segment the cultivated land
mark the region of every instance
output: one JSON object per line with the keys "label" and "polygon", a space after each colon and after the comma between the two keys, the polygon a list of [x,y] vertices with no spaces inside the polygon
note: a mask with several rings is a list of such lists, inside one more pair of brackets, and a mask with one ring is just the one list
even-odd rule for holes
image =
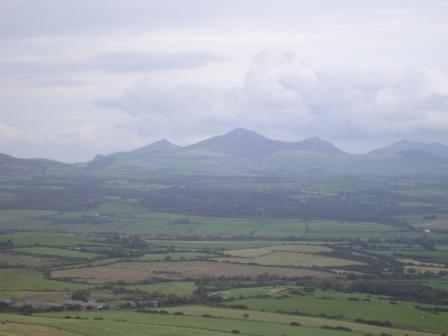
{"label": "cultivated land", "polygon": [[70,165],[0,158],[0,336],[35,335],[90,336],[152,335],[207,336],[221,335],[276,336],[290,335],[431,336],[441,335],[448,330],[448,183],[445,163],[410,162],[399,156],[356,156],[294,150],[283,150],[255,158],[246,153],[229,153],[225,151],[188,149],[177,152],[154,152],[150,149],[101,157],[87,163]]}
{"label": "cultivated land", "polygon": [[185,261],[183,262],[123,262],[102,266],[84,268],[61,270],[52,272],[51,276],[55,279],[62,278],[76,281],[96,284],[100,283],[115,282],[135,283],[157,279],[177,280],[184,279],[199,279],[207,277],[249,277],[253,278],[265,275],[286,278],[315,277],[324,277],[329,275],[323,272],[290,268],[274,267],[267,267],[252,265],[247,266],[232,263],[212,262],[201,262]]}

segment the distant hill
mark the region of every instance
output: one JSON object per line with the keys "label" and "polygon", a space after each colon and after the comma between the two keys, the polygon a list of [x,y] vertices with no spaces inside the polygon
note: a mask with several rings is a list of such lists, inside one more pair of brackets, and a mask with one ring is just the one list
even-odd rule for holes
{"label": "distant hill", "polygon": [[61,172],[65,170],[69,170],[71,167],[71,165],[66,164],[55,161],[44,159],[22,159],[11,156],[4,154],[0,154],[0,175],[14,175],[14,176],[23,174],[24,175],[39,175],[45,173],[50,173]]}
{"label": "distant hill", "polygon": [[363,155],[357,155],[346,153],[329,142],[316,137],[294,142],[288,142],[269,139],[255,132],[241,128],[237,128],[225,134],[213,137],[186,147],[177,146],[164,139],[131,151],[114,153],[107,155],[98,155],[91,161],[79,164],[65,164],[48,160],[36,159],[20,159],[5,155],[0,155],[0,176],[22,176],[39,175],[51,173],[92,175],[97,176],[144,178],[160,176],[168,178],[175,176],[259,176],[296,177],[337,175],[410,176],[422,176],[427,175],[448,176],[448,146],[440,144],[428,144],[406,141],[399,142]]}
{"label": "distant hill", "polygon": [[411,149],[407,150],[401,151],[395,154],[405,160],[409,161],[433,163],[448,163],[448,157],[446,157],[440,156],[424,150],[418,149]]}
{"label": "distant hill", "polygon": [[[407,156],[411,153],[413,153],[413,157],[417,158],[419,153],[428,157],[428,154],[432,154],[434,159],[434,156],[443,158],[448,159],[448,146],[440,143],[428,143],[414,142],[406,140],[402,140],[388,146],[369,152],[368,155],[377,156],[383,156],[383,157],[399,155],[403,156],[403,155]],[[402,152],[409,152],[407,154]]]}
{"label": "distant hill", "polygon": [[182,148],[183,147],[170,143],[167,139],[163,139],[143,147],[137,149],[131,152],[140,154],[145,153],[150,153],[155,152],[164,153],[173,152]]}
{"label": "distant hill", "polygon": [[184,150],[191,151],[208,151],[239,156],[255,158],[255,157],[266,156],[278,151],[287,150],[291,150],[313,152],[328,155],[340,155],[345,153],[332,144],[317,137],[307,139],[297,142],[286,142],[269,139],[255,132],[241,128],[237,128],[223,135],[216,136],[185,148]]}

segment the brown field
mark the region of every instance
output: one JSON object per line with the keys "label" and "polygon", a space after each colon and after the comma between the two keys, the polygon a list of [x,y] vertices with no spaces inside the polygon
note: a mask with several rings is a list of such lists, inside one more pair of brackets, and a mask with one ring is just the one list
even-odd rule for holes
{"label": "brown field", "polygon": [[60,262],[55,258],[47,257],[40,257],[36,256],[24,255],[9,253],[0,253],[0,265],[11,267],[11,266],[20,267],[28,267],[35,268],[45,266],[54,265]]}
{"label": "brown field", "polygon": [[172,280],[189,279],[197,279],[205,277],[237,277],[241,276],[248,277],[256,277],[263,274],[294,278],[297,277],[324,277],[329,275],[323,272],[301,269],[297,269],[281,267],[272,267],[226,263],[210,262],[192,261],[190,262],[121,262],[109,265],[72,269],[60,270],[52,272],[52,278],[67,278],[72,280],[95,284],[99,283],[116,282],[121,281],[132,284],[152,279],[168,279]]}
{"label": "brown field", "polygon": [[437,274],[442,271],[446,271],[447,269],[443,267],[437,267],[419,266],[405,266],[405,271],[406,273],[410,273],[411,272],[420,274],[425,273],[432,273]]}

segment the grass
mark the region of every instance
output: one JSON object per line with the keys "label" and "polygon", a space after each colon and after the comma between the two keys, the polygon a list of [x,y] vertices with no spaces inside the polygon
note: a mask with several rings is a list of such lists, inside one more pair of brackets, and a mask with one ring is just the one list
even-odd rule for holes
{"label": "grass", "polygon": [[165,282],[153,284],[143,285],[127,286],[128,289],[139,290],[144,291],[151,294],[158,293],[164,295],[174,295],[182,297],[187,297],[191,296],[196,289],[197,288],[194,282],[190,282],[184,281],[185,282],[177,281],[171,282]]}
{"label": "grass", "polygon": [[372,326],[364,324],[338,320],[312,317],[306,316],[294,316],[290,315],[264,312],[225,308],[221,308],[204,306],[185,306],[168,308],[169,313],[182,312],[186,315],[201,316],[204,314],[208,314],[222,318],[235,319],[239,319],[269,322],[283,324],[289,324],[292,322],[298,322],[307,327],[318,328],[324,325],[332,326],[335,327],[340,326],[349,328],[356,332],[367,334],[375,334],[384,333],[395,336],[417,336],[428,335],[428,333],[403,329],[386,328],[384,327]]}
{"label": "grass", "polygon": [[60,263],[56,258],[48,258],[36,256],[15,254],[16,253],[3,252],[5,253],[0,253],[0,263],[4,268],[4,266],[9,267],[24,267],[35,268],[52,265]]}
{"label": "grass", "polygon": [[264,274],[268,274],[291,278],[300,277],[307,277],[311,276],[324,277],[326,273],[316,271],[277,267],[271,267],[200,261],[188,261],[184,262],[121,262],[109,265],[93,267],[70,269],[59,270],[52,272],[52,277],[57,278],[69,278],[84,282],[91,283],[122,282],[134,284],[151,279],[166,279],[170,280],[197,279],[205,277],[237,277],[241,276],[256,277]]}
{"label": "grass", "polygon": [[67,282],[58,281],[46,279],[41,273],[30,269],[21,269],[16,268],[12,269],[0,269],[0,290],[13,291],[68,291],[88,288],[87,285],[78,284]]}
{"label": "grass", "polygon": [[193,260],[202,257],[209,257],[209,255],[204,253],[192,252],[174,252],[170,253],[160,253],[146,254],[140,257],[136,258],[136,260],[143,261],[160,261],[167,260],[167,259],[175,261],[184,260]]}
{"label": "grass", "polygon": [[[213,335],[214,331],[230,335],[232,330],[237,330],[243,335],[266,336],[278,336],[285,335],[292,336],[298,334],[308,336],[317,336],[356,335],[359,333],[347,333],[319,328],[301,327],[297,327],[279,323],[247,320],[230,318],[222,318],[218,319],[199,316],[179,316],[117,311],[104,311],[100,312],[80,312],[75,314],[81,317],[90,319],[81,322],[89,326],[89,331],[84,328],[83,333],[87,331],[86,335],[103,335],[95,332],[95,324],[100,325],[106,325],[117,320],[123,320],[127,321],[114,324],[123,331],[126,326],[128,328],[126,333],[111,333],[106,335],[121,335],[126,334],[141,335],[135,332],[135,328],[146,326],[146,332],[151,331],[151,335],[156,335],[152,328],[157,326],[172,327],[176,328],[169,332],[164,335],[176,335],[175,330],[189,330],[185,335]],[[47,313],[40,316],[54,317],[54,320],[60,319],[68,313]],[[92,320],[94,316],[104,318],[100,323]]]}
{"label": "grass", "polygon": [[52,327],[43,326],[28,324],[22,324],[16,323],[6,322],[1,324],[0,325],[0,336],[25,336],[29,335],[38,336],[80,336],[80,334],[64,331],[60,329]]}
{"label": "grass", "polygon": [[0,291],[0,298],[14,299],[18,304],[23,303],[28,300],[37,300],[41,302],[61,304],[70,299],[71,292],[59,291],[39,291]]}
{"label": "grass", "polygon": [[[375,223],[349,222],[327,221],[307,221],[306,223],[307,230],[304,236],[309,239],[323,239],[325,240],[355,238],[365,239],[372,238],[397,237],[402,237],[406,233],[397,231],[397,229],[391,226],[385,224]],[[412,236],[417,235],[413,232],[406,232],[407,235]]]}
{"label": "grass", "polygon": [[441,278],[439,279],[418,280],[415,280],[415,282],[418,282],[424,285],[426,285],[430,287],[443,290],[448,291],[448,279]]}
{"label": "grass", "polygon": [[332,250],[329,248],[324,246],[314,245],[281,245],[277,246],[272,246],[263,248],[259,248],[238,250],[231,250],[226,252],[225,254],[234,257],[257,257],[265,255],[274,252],[284,252],[307,253],[312,253],[329,252]]}
{"label": "grass", "polygon": [[316,253],[331,252],[330,248],[324,246],[314,245],[285,245],[281,246],[277,246],[261,248],[240,250],[231,250],[224,253],[232,257],[233,258],[220,258],[224,261],[239,263],[251,263],[270,266],[285,266],[308,267],[316,266],[321,267],[328,266],[332,267],[339,266],[355,265],[360,263],[355,261],[324,255],[320,255]]}
{"label": "grass", "polygon": [[15,234],[8,234],[0,235],[0,241],[6,241],[10,240],[17,246],[31,246],[35,245],[54,246],[62,246],[66,247],[70,246],[87,245],[100,245],[101,242],[94,241],[88,238],[72,234],[39,233],[19,233]]}
{"label": "grass", "polygon": [[390,321],[394,327],[416,329],[421,328],[430,331],[442,332],[448,329],[448,313],[433,314],[416,309],[413,305],[407,302],[400,302],[396,304],[392,304],[387,300],[381,300],[378,298],[360,294],[348,294],[333,292],[324,292],[318,291],[313,294],[309,294],[298,296],[290,296],[283,298],[252,298],[233,301],[230,304],[246,305],[250,310],[263,310],[269,312],[301,313],[319,316],[323,314],[330,316],[338,316],[343,315],[344,318],[354,320],[357,318],[362,318],[367,320]]}
{"label": "grass", "polygon": [[99,257],[101,255],[94,253],[75,250],[47,247],[28,247],[26,248],[18,248],[14,250],[17,252],[36,255],[49,256],[54,256],[70,258],[91,259]]}
{"label": "grass", "polygon": [[243,298],[257,297],[271,295],[274,293],[280,293],[284,291],[286,287],[279,287],[265,286],[263,287],[256,287],[238,288],[234,288],[227,290],[223,291],[215,292],[215,294],[219,294],[226,300],[235,300]]}
{"label": "grass", "polygon": [[9,209],[5,210],[0,210],[0,227],[4,227],[14,223],[33,219],[42,218],[46,218],[57,213],[54,211],[40,210],[18,209]]}
{"label": "grass", "polygon": [[[149,211],[130,201],[107,201],[94,208],[85,210],[60,213],[48,211],[26,210],[2,210],[5,216],[0,222],[0,228],[40,231],[46,231],[54,230],[56,226],[53,221],[57,221],[57,229],[63,231],[84,233],[99,232],[97,233],[111,232],[131,234],[144,234],[156,237],[190,237],[194,235],[202,237],[212,236],[229,237],[240,236],[257,238],[264,238],[305,237],[309,239],[323,239],[360,238],[364,239],[387,236],[393,238],[404,234],[391,226],[378,223],[342,222],[327,220],[306,221],[298,219],[264,218],[260,219],[248,218],[241,218],[207,217]],[[409,231],[407,235],[415,237],[417,233]]]}
{"label": "grass", "polygon": [[268,254],[256,257],[242,258],[221,258],[222,261],[237,263],[251,263],[268,266],[284,266],[307,267],[311,267],[315,266],[320,267],[332,267],[362,264],[362,263],[346,259],[338,258],[334,257],[302,253],[286,252],[273,252]]}
{"label": "grass", "polygon": [[[87,315],[90,320],[76,319],[64,319],[65,314],[55,317],[29,316],[22,316],[6,314],[0,314],[0,319],[7,320],[16,324],[18,328],[28,331],[32,330],[37,327],[40,328],[50,328],[49,330],[56,329],[59,333],[53,333],[53,335],[71,336],[72,335],[95,336],[120,336],[124,335],[141,336],[166,336],[170,335],[177,336],[222,336],[229,335],[229,333],[210,330],[203,330],[199,328],[191,327],[181,327],[167,323],[166,325],[155,323],[130,323],[121,321],[128,316],[115,315],[113,319],[101,320],[94,320],[94,317],[100,317],[104,319],[104,314],[93,313]],[[74,313],[73,317],[81,315],[85,317],[85,313]],[[13,335],[17,332],[12,328]],[[25,333],[24,336],[31,334]],[[11,336],[7,334],[4,336]]]}
{"label": "grass", "polygon": [[411,246],[391,244],[378,245],[375,249],[368,250],[370,252],[379,255],[393,256],[396,257],[415,259],[422,262],[427,263],[439,263],[448,264],[448,253],[443,250],[443,244],[441,249],[437,248],[437,244],[435,250],[428,250],[419,245],[411,245]]}
{"label": "grass", "polygon": [[185,241],[157,240],[151,240],[150,243],[157,246],[184,249],[200,250],[204,249],[214,251],[221,251],[259,248],[283,245],[291,245],[291,242],[271,240],[251,240],[247,241],[235,240],[223,240],[215,241],[211,240]]}

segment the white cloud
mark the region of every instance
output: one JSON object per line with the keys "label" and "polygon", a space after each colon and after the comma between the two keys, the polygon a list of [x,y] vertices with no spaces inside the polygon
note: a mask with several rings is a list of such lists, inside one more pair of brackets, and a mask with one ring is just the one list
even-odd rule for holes
{"label": "white cloud", "polygon": [[397,139],[409,137],[439,137],[438,141],[447,141],[448,119],[448,74],[430,69],[401,69],[393,71],[357,72],[321,70],[313,68],[290,53],[274,55],[266,51],[256,56],[240,87],[202,87],[161,83],[150,81],[139,81],[121,97],[100,102],[104,106],[117,108],[136,117],[136,128],[144,133],[170,136],[181,142],[187,137],[200,134],[204,136],[239,126],[253,128],[267,134],[280,136],[290,139],[316,135],[342,141],[364,137]]}

